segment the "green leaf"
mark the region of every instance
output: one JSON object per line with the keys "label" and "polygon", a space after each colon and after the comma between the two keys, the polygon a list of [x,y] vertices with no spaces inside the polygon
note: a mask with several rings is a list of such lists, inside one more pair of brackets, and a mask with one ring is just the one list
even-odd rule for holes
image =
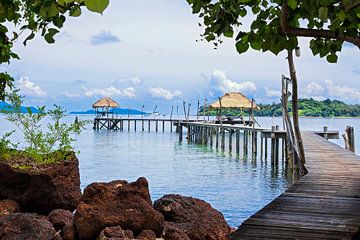
{"label": "green leaf", "polygon": [[55,42],[54,37],[55,34],[59,32],[57,29],[52,28],[51,27],[48,31],[47,35],[46,33],[44,37],[46,41],[50,44],[54,43]]}
{"label": "green leaf", "polygon": [[328,16],[328,8],[326,7],[321,7],[319,10],[319,16],[318,16],[322,21],[326,21]]}
{"label": "green leaf", "polygon": [[289,7],[293,10],[295,10],[298,5],[298,4],[297,0],[288,0],[288,3],[287,3]]}
{"label": "green leaf", "polygon": [[260,39],[256,39],[250,42],[251,49],[252,48],[255,50],[259,50],[261,49],[262,41]]}
{"label": "green leaf", "polygon": [[236,48],[239,54],[246,52],[249,48],[249,44],[248,42],[238,41],[236,44]]}
{"label": "green leaf", "polygon": [[33,39],[35,36],[34,32],[30,32],[32,33],[24,40],[23,44],[26,46],[27,41]]}
{"label": "green leaf", "polygon": [[327,56],[327,61],[330,63],[336,63],[338,59],[338,56],[335,54],[333,53]]}
{"label": "green leaf", "polygon": [[85,5],[87,8],[89,10],[94,12],[103,13],[103,12],[109,4],[109,0],[85,0]]}
{"label": "green leaf", "polygon": [[77,17],[81,15],[81,8],[78,6],[74,6],[70,11],[70,16],[75,17]]}

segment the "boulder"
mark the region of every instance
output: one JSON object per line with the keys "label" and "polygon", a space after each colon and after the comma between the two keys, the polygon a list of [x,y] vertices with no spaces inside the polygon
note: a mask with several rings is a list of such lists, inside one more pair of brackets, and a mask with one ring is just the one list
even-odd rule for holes
{"label": "boulder", "polygon": [[20,211],[20,209],[19,204],[15,201],[10,199],[6,199],[4,200],[0,200],[0,216],[2,216],[12,214]]}
{"label": "boulder", "polygon": [[70,152],[54,163],[42,164],[38,164],[34,167],[24,168],[15,168],[0,159],[0,198],[11,199],[17,201],[24,212],[33,212],[48,215],[53,209],[64,209],[73,211],[81,200],[80,180],[78,164],[78,160],[74,153]]}
{"label": "boulder", "polygon": [[113,227],[107,227],[102,231],[101,232],[98,238],[100,240],[108,240],[123,239],[121,240],[134,239],[133,234],[131,230],[124,230],[120,227],[122,226],[115,226]]}
{"label": "boulder", "polygon": [[181,229],[175,226],[175,224],[170,222],[165,222],[164,225],[163,236],[164,240],[190,240],[186,233]]}
{"label": "boulder", "polygon": [[210,240],[223,240],[228,239],[228,235],[231,230],[230,226],[226,222],[222,214],[218,211],[211,207],[211,205],[202,200],[190,197],[186,197],[179,195],[172,194],[170,195],[166,195],[154,202],[154,208],[163,214],[165,220],[173,223],[178,228],[182,229],[191,240],[201,240],[205,239]]}
{"label": "boulder", "polygon": [[0,239],[5,240],[20,240],[24,239],[33,240],[51,240],[55,237],[56,233],[55,229],[49,221],[45,220],[45,218],[33,213],[17,213],[5,216],[0,218]]}
{"label": "boulder", "polygon": [[63,239],[68,240],[72,240],[76,239],[76,230],[73,221],[73,213],[68,210],[58,209],[52,211],[49,215],[49,220],[57,231],[61,230],[61,235]]}
{"label": "boulder", "polygon": [[56,231],[61,230],[62,230],[65,225],[72,225],[73,223],[73,213],[68,210],[60,209],[56,209],[51,212],[50,213],[48,217],[49,217],[49,220],[53,225]]}
{"label": "boulder", "polygon": [[137,239],[142,240],[156,240],[156,234],[151,230],[143,230],[137,237]]}
{"label": "boulder", "polygon": [[107,183],[93,183],[86,187],[80,203],[77,208],[74,219],[75,225],[80,239],[95,239],[105,227],[114,226],[120,226],[124,229],[129,229],[133,231],[135,235],[139,234],[143,229],[153,230],[159,237],[162,233],[164,218],[160,213],[153,209],[150,197],[147,180],[144,178],[140,178],[135,182],[129,183],[125,181],[118,180]]}

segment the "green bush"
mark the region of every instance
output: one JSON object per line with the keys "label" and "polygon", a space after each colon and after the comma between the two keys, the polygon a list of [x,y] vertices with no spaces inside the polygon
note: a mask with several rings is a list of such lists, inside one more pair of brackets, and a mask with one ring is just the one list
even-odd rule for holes
{"label": "green bush", "polygon": [[[0,140],[0,153],[4,154],[9,152],[10,149],[15,149],[27,154],[36,162],[52,162],[56,160],[55,157],[61,159],[61,153],[65,154],[70,151],[73,151],[73,144],[75,140],[74,135],[80,134],[81,131],[84,127],[86,121],[76,121],[70,124],[62,122],[63,118],[67,115],[65,109],[55,104],[53,109],[47,110],[45,106],[39,107],[39,112],[35,113],[29,108],[27,108],[27,113],[21,113],[21,106],[23,103],[24,97],[18,95],[18,91],[13,91],[12,93],[7,95],[7,100],[13,106],[5,111],[6,119],[16,125],[23,135],[25,146],[23,149],[18,149],[18,144],[14,144],[8,139],[14,131],[5,134]],[[45,126],[43,126],[42,121],[46,117],[51,121]],[[52,154],[56,152],[58,154]]]}

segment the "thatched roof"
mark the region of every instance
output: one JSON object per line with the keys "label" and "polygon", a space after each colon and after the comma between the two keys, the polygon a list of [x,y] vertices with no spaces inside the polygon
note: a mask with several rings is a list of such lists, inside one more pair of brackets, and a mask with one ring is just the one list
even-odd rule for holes
{"label": "thatched roof", "polygon": [[94,108],[99,108],[103,107],[107,108],[111,107],[109,108],[115,108],[120,106],[117,102],[108,97],[103,97],[105,98],[102,98],[95,102],[92,106]]}
{"label": "thatched roof", "polygon": [[[246,109],[251,109],[251,100],[239,92],[231,92],[224,94],[221,98],[221,102],[222,108],[227,108]],[[220,108],[220,103],[218,99],[217,101],[216,101],[210,105],[210,108]],[[254,102],[253,105],[253,109],[257,109],[259,108]]]}

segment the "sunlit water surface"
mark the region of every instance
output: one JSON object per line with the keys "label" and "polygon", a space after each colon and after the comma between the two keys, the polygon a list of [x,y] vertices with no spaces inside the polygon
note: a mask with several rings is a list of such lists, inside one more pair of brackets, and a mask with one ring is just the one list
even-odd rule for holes
{"label": "sunlit water surface", "polygon": [[[177,133],[168,131],[170,126],[166,126],[166,132],[139,132],[140,124],[137,132],[119,131],[93,131],[90,123],[77,139],[75,146],[80,152],[78,156],[80,163],[81,185],[82,189],[92,182],[109,181],[119,179],[133,181],[142,176],[146,177],[149,182],[151,195],[153,201],[166,194],[175,193],[202,199],[208,202],[215,208],[222,212],[230,225],[236,227],[284,191],[289,186],[284,165],[280,159],[279,166],[272,166],[269,160],[260,159],[259,154],[256,160],[248,159],[241,154],[239,155],[219,152],[206,146],[183,143],[179,143]],[[355,131],[360,128],[360,119],[325,119],[303,118],[300,123],[304,129],[321,130],[325,124],[331,129],[343,131],[347,125],[355,126]],[[281,124],[282,120],[278,118],[257,118],[263,127],[269,127],[274,124]],[[0,134],[15,128],[12,124],[5,121],[4,116],[0,116],[1,124]],[[21,136],[18,131],[13,137],[16,141],[21,141]],[[91,119],[93,116],[78,116],[82,119]],[[76,116],[69,116],[67,121],[73,121]],[[337,140],[337,144],[343,144],[343,140]],[[358,138],[355,143],[359,143]]]}

